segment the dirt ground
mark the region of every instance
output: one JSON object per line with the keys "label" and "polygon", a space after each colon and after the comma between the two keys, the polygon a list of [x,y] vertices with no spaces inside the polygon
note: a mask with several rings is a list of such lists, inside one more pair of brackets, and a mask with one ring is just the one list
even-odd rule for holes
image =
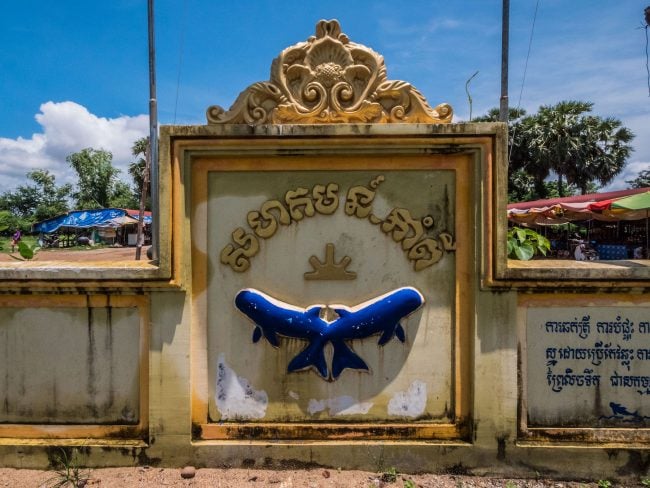
{"label": "dirt ground", "polygon": [[[69,261],[81,262],[100,261],[126,261],[135,260],[136,247],[129,247],[111,248],[107,247],[98,249],[81,249],[77,248],[73,250],[65,249],[50,249],[40,250],[34,258],[34,262]],[[9,253],[0,253],[0,262],[19,262],[11,257]],[[142,249],[142,259],[146,262],[146,247]],[[17,252],[13,255],[18,257],[21,256]]]}
{"label": "dirt ground", "polygon": [[[524,488],[541,488],[545,487],[560,488],[588,488],[623,487],[628,488],[645,486],[641,483],[607,484],[605,479],[600,482],[517,479],[510,479],[449,475],[393,475],[389,473],[380,474],[361,471],[346,471],[325,469],[272,471],[268,470],[242,469],[197,469],[193,478],[182,479],[180,469],[145,467],[106,468],[83,471],[81,478],[87,481],[76,486],[105,488],[154,487],[168,486],[173,487],[215,487],[329,488],[393,488]],[[75,486],[71,484],[61,485],[56,484],[66,479],[51,471],[0,469],[0,487],[32,487]]]}

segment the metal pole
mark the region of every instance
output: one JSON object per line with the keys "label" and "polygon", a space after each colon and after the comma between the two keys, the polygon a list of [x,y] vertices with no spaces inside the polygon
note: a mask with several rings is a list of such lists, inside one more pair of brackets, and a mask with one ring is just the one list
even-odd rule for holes
{"label": "metal pole", "polygon": [[508,65],[509,43],[509,0],[503,0],[502,15],[502,51],[501,74],[501,91],[499,117],[499,121],[508,123],[509,108],[508,97]]}
{"label": "metal pole", "polygon": [[150,91],[149,110],[150,124],[149,153],[151,173],[151,199],[152,213],[151,234],[152,238],[151,255],[151,259],[155,261],[159,259],[159,188],[159,177],[158,136],[157,106],[156,93],[155,62],[154,12],[154,0],[148,0],[148,30],[149,52],[149,87]]}
{"label": "metal pole", "polygon": [[646,209],[645,214],[645,253],[644,255],[646,259],[650,259],[650,238],[648,235],[648,221],[650,216],[649,214],[650,210]]}

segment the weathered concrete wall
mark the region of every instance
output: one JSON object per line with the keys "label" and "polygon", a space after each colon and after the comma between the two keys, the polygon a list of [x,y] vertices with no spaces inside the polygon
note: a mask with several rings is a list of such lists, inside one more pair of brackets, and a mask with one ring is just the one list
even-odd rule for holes
{"label": "weathered concrete wall", "polygon": [[[53,445],[80,446],[89,465],[167,465],[287,467],[312,465],[380,470],[395,467],[401,471],[438,471],[607,478],[637,477],[648,470],[646,418],[650,412],[644,380],[649,376],[646,357],[650,301],[646,282],[576,283],[559,282],[519,283],[490,277],[499,253],[493,203],[504,197],[502,126],[456,126],[281,128],[234,126],[166,129],[162,142],[169,171],[162,200],[170,219],[162,227],[173,251],[171,281],[131,279],[126,268],[119,284],[97,280],[45,285],[40,282],[0,283],[0,462],[7,466],[44,467],[53,460]],[[282,336],[276,349],[264,338],[250,340],[256,325],[232,305],[239,290],[254,287],[301,309],[317,303],[352,306],[404,285],[420,289],[427,304],[404,321],[405,343],[394,340],[379,348],[376,335],[349,341],[371,371],[346,370],[328,382],[312,369],[288,373],[287,366],[307,342]],[[238,226],[247,229],[249,213],[293,190],[338,183],[339,206],[330,214],[318,213],[280,228],[272,238],[260,239],[260,249],[245,272],[237,272],[220,258]],[[386,178],[377,188],[372,213],[384,223],[393,208],[406,208],[419,219],[433,216],[432,237],[448,230],[457,244],[432,265],[417,272],[399,240],[368,219],[344,214],[348,189],[364,185],[381,173]],[[328,243],[334,244],[336,262],[349,255],[355,280],[313,281],[305,278],[312,254],[324,262]],[[389,409],[397,397],[408,410],[422,403],[415,415],[397,415]],[[574,350],[617,350],[599,359]],[[273,164],[272,171],[257,173],[254,169]],[[326,365],[332,365],[332,351],[326,349]]]}
{"label": "weathered concrete wall", "polygon": [[0,377],[4,379],[0,395],[0,423],[48,424],[55,423],[86,424],[137,424],[139,419],[139,344],[140,340],[139,317],[135,308],[45,308],[0,308],[0,343],[4,347],[0,363]]}

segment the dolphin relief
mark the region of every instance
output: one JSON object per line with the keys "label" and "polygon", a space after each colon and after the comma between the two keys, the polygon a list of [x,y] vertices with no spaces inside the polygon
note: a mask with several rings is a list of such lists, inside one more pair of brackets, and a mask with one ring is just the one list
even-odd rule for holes
{"label": "dolphin relief", "polygon": [[[369,369],[365,361],[350,348],[346,342],[355,339],[362,339],[381,333],[378,344],[382,346],[395,336],[403,343],[405,339],[405,333],[400,321],[421,307],[425,301],[423,296],[417,289],[410,287],[402,287],[351,308],[343,305],[333,305],[329,307],[339,315],[332,323],[322,319],[320,314],[325,305],[313,305],[305,309],[278,300],[258,290],[250,288],[239,291],[235,298],[235,304],[238,309],[254,322],[253,342],[257,343],[263,335],[273,347],[279,347],[279,336],[308,340],[308,346],[292,359],[288,366],[288,373],[313,367],[325,379],[337,379],[345,368],[364,370]],[[325,358],[324,349],[328,342],[333,345],[333,354],[330,371]]]}

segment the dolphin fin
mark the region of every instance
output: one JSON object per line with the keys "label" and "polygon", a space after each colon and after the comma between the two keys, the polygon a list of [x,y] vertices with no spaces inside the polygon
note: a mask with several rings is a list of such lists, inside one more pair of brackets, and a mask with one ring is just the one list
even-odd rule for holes
{"label": "dolphin fin", "polygon": [[306,316],[312,318],[316,318],[320,317],[320,313],[322,308],[322,306],[318,305],[314,305],[305,310],[305,312],[304,312]]}
{"label": "dolphin fin", "polygon": [[253,343],[257,343],[260,339],[262,336],[262,329],[258,326],[256,326],[253,333],[252,339]]}
{"label": "dolphin fin", "polygon": [[395,334],[396,330],[396,326],[394,326],[386,329],[381,336],[378,342],[378,345],[382,346],[384,345],[392,339]]}
{"label": "dolphin fin", "polygon": [[328,379],[329,373],[324,354],[324,348],[325,344],[320,340],[311,343],[302,351],[292,359],[287,368],[288,372],[292,372],[312,367],[314,367],[323,378]]}
{"label": "dolphin fin", "polygon": [[334,312],[340,317],[345,317],[350,315],[354,312],[352,312],[350,310],[342,308],[333,308]]}
{"label": "dolphin fin", "polygon": [[352,369],[365,370],[369,369],[367,365],[362,358],[355,353],[343,340],[338,340],[332,342],[334,348],[332,362],[332,375],[333,379],[337,379],[344,369],[348,368]]}
{"label": "dolphin fin", "polygon": [[277,334],[272,330],[269,330],[263,329],[263,333],[264,337],[268,340],[269,343],[275,347],[279,347],[280,345]]}
{"label": "dolphin fin", "polygon": [[405,341],[405,332],[401,324],[398,324],[395,330],[395,334],[399,341],[400,340],[403,344]]}

